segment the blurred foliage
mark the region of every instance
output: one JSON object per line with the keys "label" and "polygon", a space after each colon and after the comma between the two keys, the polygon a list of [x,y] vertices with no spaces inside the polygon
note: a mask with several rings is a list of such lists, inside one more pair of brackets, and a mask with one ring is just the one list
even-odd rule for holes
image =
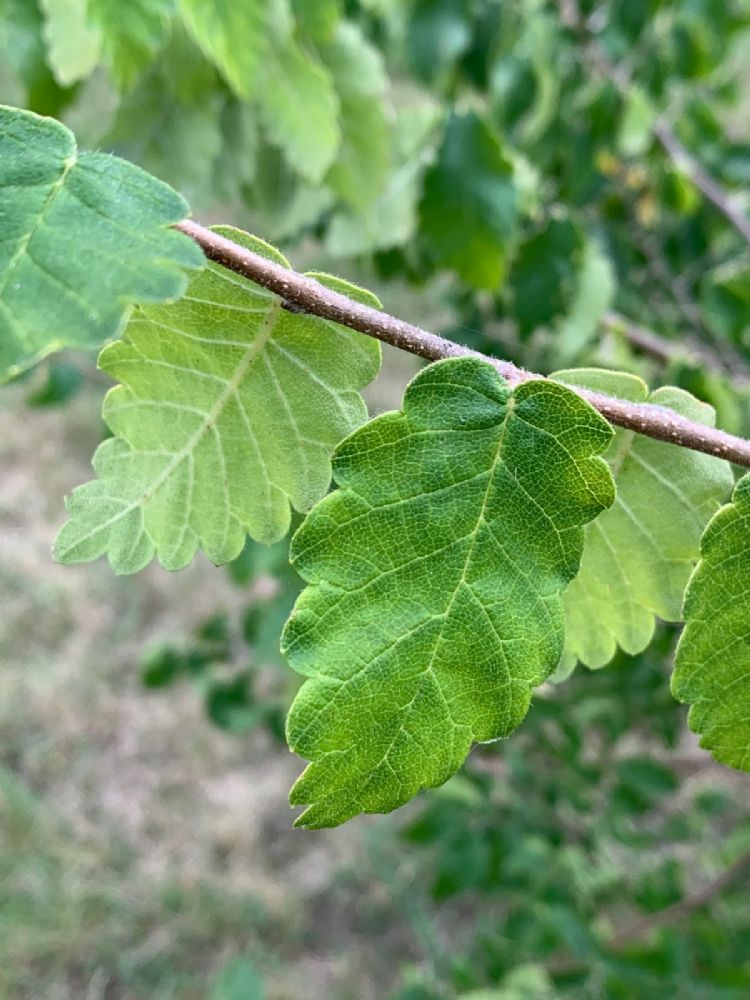
{"label": "blurred foliage", "polygon": [[[88,145],[129,157],[186,193],[198,217],[221,217],[285,245],[313,238],[345,269],[353,262],[385,281],[409,281],[448,317],[441,333],[540,371],[593,363],[633,371],[654,384],[674,382],[715,406],[722,428],[750,433],[750,253],[743,237],[696,185],[694,168],[665,149],[658,127],[665,125],[721,186],[737,211],[749,210],[750,132],[746,125],[750,15],[749,0],[286,0],[215,5],[167,0],[0,0],[0,93],[2,100],[63,118]],[[750,850],[750,810],[732,775],[695,756],[684,737],[684,710],[669,696],[667,670],[675,636],[664,628],[650,651],[634,659],[620,654],[605,672],[578,672],[564,687],[545,689],[513,742],[475,751],[466,772],[412,806],[408,820],[382,820],[371,830],[373,877],[396,910],[382,921],[408,924],[414,959],[392,974],[401,981],[391,1000],[540,1000],[557,997],[614,1000],[659,996],[693,1000],[744,1000],[749,994],[747,870],[699,906],[691,895]],[[213,720],[235,734],[263,724],[278,732],[294,678],[279,673],[278,635],[299,587],[281,548],[250,545],[228,571],[249,596],[241,622],[222,616],[150,654],[142,672],[147,686],[194,682]],[[59,920],[68,861],[54,854],[42,874],[16,869],[9,898],[46,942],[47,921]],[[56,361],[29,401],[36,406],[62,402],[77,390],[75,371]],[[239,959],[216,980],[215,995],[263,995],[254,969]],[[110,916],[111,901],[87,898],[80,908],[86,927]],[[24,963],[23,942],[0,954],[0,984]],[[634,323],[657,335],[657,351],[645,349],[628,332]],[[223,906],[213,902],[208,937],[215,936]],[[141,996],[160,980],[139,969]],[[22,819],[27,807],[7,798]],[[2,852],[11,873],[15,854]]]}
{"label": "blurred foliage", "polygon": [[[745,896],[750,863],[750,817],[727,772],[702,773],[681,742],[682,714],[670,700],[665,663],[675,636],[664,629],[654,651],[633,659],[621,654],[607,671],[577,674],[570,682],[537,699],[527,723],[511,742],[477,750],[465,772],[429,796],[404,827],[409,885],[402,891],[419,895],[421,908],[442,907],[441,921],[426,930],[441,958],[427,973],[410,973],[411,985],[393,994],[393,1000],[458,997],[570,997],[603,1000],[669,995],[687,1000],[739,1000],[749,993],[750,971],[746,946],[750,925]],[[698,905],[685,901],[740,857],[745,865],[730,882]],[[469,914],[469,923],[453,938],[450,930]],[[526,977],[533,985],[522,993]]]}
{"label": "blurred foliage", "polygon": [[162,689],[182,680],[192,681],[203,699],[208,718],[218,727],[236,735],[243,735],[258,726],[265,726],[274,737],[283,742],[286,710],[299,682],[287,668],[279,651],[279,636],[302,584],[289,564],[286,541],[265,548],[248,540],[243,553],[226,568],[233,582],[249,590],[250,598],[238,621],[233,621],[227,613],[221,613],[200,623],[188,641],[162,643],[145,654],[141,669],[141,681],[147,689]]}

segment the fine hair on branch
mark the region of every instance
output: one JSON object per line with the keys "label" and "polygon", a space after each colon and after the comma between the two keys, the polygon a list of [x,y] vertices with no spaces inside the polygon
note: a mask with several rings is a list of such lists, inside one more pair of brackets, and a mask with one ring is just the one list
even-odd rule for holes
{"label": "fine hair on branch", "polygon": [[[508,361],[484,355],[324,287],[312,278],[286,268],[186,218],[176,224],[176,228],[196,241],[209,259],[243,276],[280,296],[287,307],[333,321],[430,361],[453,357],[472,356],[482,357],[494,366],[510,385],[545,377],[520,368]],[[585,399],[612,424],[655,439],[731,461],[750,469],[750,441],[684,418],[666,408],[646,403],[633,403],[574,386],[569,387]]]}

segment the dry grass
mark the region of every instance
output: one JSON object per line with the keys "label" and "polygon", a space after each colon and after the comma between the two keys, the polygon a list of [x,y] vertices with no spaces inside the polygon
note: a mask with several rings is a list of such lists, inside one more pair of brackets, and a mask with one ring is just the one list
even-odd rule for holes
{"label": "dry grass", "polygon": [[[397,939],[387,959],[369,955],[366,929],[389,902],[382,886],[354,892],[338,883],[336,873],[363,861],[369,820],[327,834],[293,831],[286,795],[301,765],[263,731],[241,739],[222,734],[206,720],[199,700],[188,686],[150,695],[139,685],[138,662],[152,641],[182,634],[218,609],[240,609],[244,596],[222,572],[202,561],[174,576],[154,566],[133,578],[115,578],[104,562],[69,569],[51,564],[50,546],[63,516],[62,495],[90,476],[89,458],[101,433],[98,388],[89,388],[64,410],[28,411],[20,386],[3,392],[0,494],[0,730],[0,998],[57,998],[206,997],[221,965],[234,955],[245,954],[266,976],[271,997],[378,997],[397,971],[392,960],[405,950]],[[391,372],[374,405],[392,406],[399,395]]]}

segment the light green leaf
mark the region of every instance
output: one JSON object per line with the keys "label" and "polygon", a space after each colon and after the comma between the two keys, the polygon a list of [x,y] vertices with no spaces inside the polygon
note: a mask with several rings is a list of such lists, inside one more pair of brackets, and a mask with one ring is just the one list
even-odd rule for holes
{"label": "light green leaf", "polygon": [[269,139],[284,152],[290,163],[299,174],[312,182],[320,182],[333,163],[340,145],[339,102],[331,74],[314,55],[301,47],[291,35],[275,30],[269,36],[269,52],[264,67],[264,81],[257,93],[260,116]]}
{"label": "light green leaf", "polygon": [[99,62],[102,44],[102,38],[99,29],[89,22],[87,15],[87,0],[38,0],[45,15],[44,39],[47,45],[49,64],[60,86],[68,86],[88,76]]}
{"label": "light green leaf", "polygon": [[721,509],[710,522],[701,541],[701,559],[690,581],[684,604],[685,627],[678,646],[672,680],[672,692],[679,701],[691,705],[688,721],[692,730],[701,735],[701,746],[710,751],[717,761],[745,771],[750,771],[750,684],[748,679],[750,659],[750,589],[750,475],[745,475],[736,486],[732,502]]}
{"label": "light green leaf", "polygon": [[656,110],[646,92],[637,86],[632,86],[627,96],[618,136],[618,149],[623,156],[632,157],[641,156],[647,151],[652,138],[652,129],[657,116]]}
{"label": "light green leaf", "polygon": [[103,51],[115,82],[121,89],[130,87],[140,72],[148,66],[165,37],[171,11],[174,5],[173,0],[128,0],[124,3],[111,0],[88,0],[88,10],[89,18],[101,33]]}
{"label": "light green leaf", "polygon": [[432,135],[438,116],[437,106],[429,104],[417,107],[401,109],[393,131],[393,164],[384,191],[365,212],[348,210],[337,213],[332,219],[326,235],[326,249],[336,256],[350,256],[369,251],[401,246],[413,237],[417,226],[418,205],[421,192],[421,179],[429,161]]}
{"label": "light green leaf", "polygon": [[[261,67],[266,68],[267,42],[270,28],[266,0],[243,2],[236,0],[180,0],[180,8],[184,24],[196,43],[222,74],[236,94],[245,99],[252,99],[258,91],[258,78]],[[264,78],[263,89],[270,85]]]}
{"label": "light green leaf", "polygon": [[324,51],[323,58],[332,75],[340,99],[342,140],[340,149],[328,177],[330,185],[343,199],[359,211],[364,211],[382,191],[387,180],[390,148],[389,133],[382,96],[386,83],[385,74],[379,54],[352,25],[341,25],[332,43]]}
{"label": "light green leaf", "polygon": [[[576,659],[593,668],[603,667],[612,657],[618,646],[631,654],[641,652],[652,639],[656,616],[667,621],[680,621],[683,593],[698,556],[700,536],[710,518],[731,490],[732,476],[727,462],[619,429],[606,456],[617,484],[617,498],[613,506],[585,529],[586,540],[579,574],[563,596],[566,618],[566,649],[562,672],[571,669]],[[635,402],[657,404],[707,426],[714,426],[714,410],[682,390],[667,386],[650,393],[647,386],[636,376],[592,369],[558,372],[553,378],[570,385],[578,385]]]}
{"label": "light green leaf", "polygon": [[[223,148],[221,95],[209,92],[201,103],[176,105],[165,116],[164,95],[164,79],[159,72],[150,73],[139,82],[133,90],[121,99],[116,118],[107,139],[108,146],[116,152],[136,161],[146,169],[183,191],[192,200],[209,201],[214,193],[214,170]],[[238,131],[235,136],[236,147],[243,148],[243,135]]]}
{"label": "light green leaf", "polygon": [[119,331],[128,304],[165,301],[180,297],[188,281],[182,268],[201,267],[204,256],[190,239],[167,227],[187,214],[188,206],[176,192],[130,163],[102,153],[78,153],[72,132],[57,122],[26,112],[0,106],[0,217],[4,222],[0,251],[0,380],[9,378],[62,346],[96,347]]}
{"label": "light green leaf", "polygon": [[556,343],[559,360],[571,360],[596,338],[601,320],[611,305],[616,289],[616,280],[613,266],[598,240],[588,237],[585,242],[577,278],[577,287],[568,313],[559,325]]}
{"label": "light green leaf", "polygon": [[25,95],[18,95],[17,102],[41,114],[57,115],[69,102],[75,92],[73,88],[61,88],[47,64],[46,48],[43,37],[44,18],[37,4],[26,0],[6,0],[4,8],[0,4],[0,64],[12,69],[24,86]]}
{"label": "light green leaf", "polygon": [[[337,443],[366,419],[366,408],[359,392],[379,371],[379,343],[328,321],[285,311],[279,298],[213,263],[192,281],[184,298],[175,305],[135,309],[123,340],[110,345],[101,355],[100,367],[121,382],[105,399],[104,416],[115,436],[99,447],[93,462],[99,479],[77,489],[67,501],[71,517],[58,536],[54,553],[60,562],[88,561],[106,552],[116,573],[137,572],[156,554],[166,569],[179,569],[191,562],[199,544],[215,563],[229,562],[241,552],[247,534],[266,543],[282,538],[289,528],[291,506],[304,512],[325,494],[331,478],[330,454]],[[221,227],[216,231],[288,268],[288,263],[274,248],[236,230]],[[374,297],[335,278],[314,275],[326,285],[377,306]]]}
{"label": "light green leaf", "polygon": [[467,283],[478,289],[496,289],[503,280],[509,248],[515,234],[517,209],[512,167],[505,157],[498,137],[492,127],[475,113],[451,116],[437,161],[427,173],[420,211],[422,231],[438,264],[454,268]]}
{"label": "light green leaf", "polygon": [[511,391],[491,365],[477,358],[442,360],[421,372],[406,390],[403,412],[384,414],[351,436],[336,451],[333,473],[340,487],[313,510],[292,540],[292,563],[309,585],[300,597],[285,630],[282,645],[293,668],[309,678],[294,701],[287,723],[290,747],[311,762],[291,793],[292,804],[308,806],[296,823],[308,827],[335,826],[360,812],[390,811],[424,788],[443,784],[460,766],[473,743],[507,736],[526,716],[533,687],[543,682],[555,666],[563,646],[562,590],[576,573],[583,545],[582,525],[614,500],[607,464],[598,457],[612,438],[610,426],[576,395],[556,384],[536,380]]}
{"label": "light green leaf", "polygon": [[300,31],[308,34],[315,42],[328,42],[333,35],[342,15],[343,0],[298,0],[292,0],[293,12],[298,24]]}

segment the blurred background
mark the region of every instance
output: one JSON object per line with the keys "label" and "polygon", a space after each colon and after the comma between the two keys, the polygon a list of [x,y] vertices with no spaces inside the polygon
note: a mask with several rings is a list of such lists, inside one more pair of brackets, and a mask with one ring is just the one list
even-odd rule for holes
{"label": "blurred background", "polygon": [[[62,496],[89,477],[90,455],[106,432],[99,413],[108,382],[91,357],[61,354],[0,393],[0,998],[96,998],[414,1000],[543,1000],[547,998],[741,1000],[750,996],[750,800],[745,779],[700,753],[667,686],[677,630],[663,626],[648,652],[540,689],[526,723],[508,743],[475,749],[459,776],[389,817],[362,817],[333,832],[294,831],[286,794],[302,765],[283,744],[283,719],[298,682],[277,653],[280,628],[300,586],[282,546],[250,546],[232,566],[218,570],[203,560],[173,576],[154,566],[132,578],[115,578],[104,563],[65,569],[51,564],[50,545],[64,515]],[[389,312],[537,371],[598,364],[684,387],[716,408],[720,427],[750,433],[750,3],[746,0],[253,0],[235,4],[161,0],[0,0],[0,101],[62,118],[84,146],[125,155],[184,192],[199,222],[231,222],[277,244],[297,266],[333,271],[376,290]],[[396,407],[418,361],[387,350],[382,374],[367,394],[372,414]]]}

